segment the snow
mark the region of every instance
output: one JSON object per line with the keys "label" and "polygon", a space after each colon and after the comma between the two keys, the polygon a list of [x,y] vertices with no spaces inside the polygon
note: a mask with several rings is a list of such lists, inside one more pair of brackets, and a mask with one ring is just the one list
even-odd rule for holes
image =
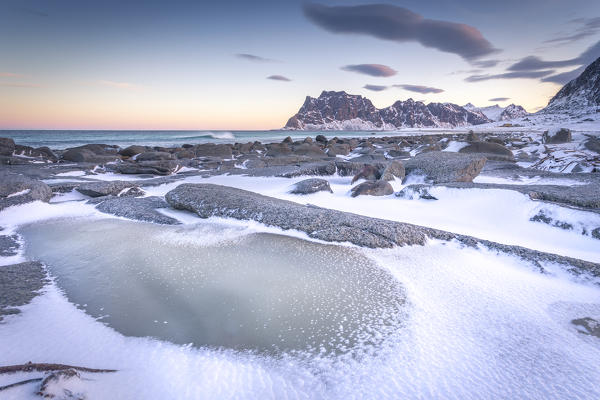
{"label": "snow", "polygon": [[[221,175],[208,178],[192,177],[176,182],[147,189],[147,194],[161,196],[182,183],[211,183],[235,187],[282,199],[355,213],[372,217],[404,222],[445,230],[511,245],[518,245],[542,251],[596,262],[600,262],[600,254],[597,250],[598,240],[581,233],[584,228],[589,233],[593,229],[600,226],[600,215],[531,200],[528,196],[515,191],[495,189],[458,189],[435,187],[429,192],[439,200],[412,200],[399,198],[392,195],[379,197],[363,196],[353,198],[349,195],[351,177],[336,176],[327,178],[334,193],[322,192],[301,196],[288,193],[292,184],[310,177],[305,176],[293,179],[234,176]],[[561,216],[561,220],[582,228],[580,230],[565,230],[529,220],[542,209],[551,210]],[[391,182],[395,191],[400,191],[403,186],[400,180]],[[420,183],[418,179],[405,184]]]}

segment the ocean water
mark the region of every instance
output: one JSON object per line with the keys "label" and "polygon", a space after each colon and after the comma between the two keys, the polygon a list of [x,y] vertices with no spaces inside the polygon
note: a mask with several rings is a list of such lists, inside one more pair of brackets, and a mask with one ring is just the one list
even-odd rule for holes
{"label": "ocean water", "polygon": [[149,131],[137,130],[133,131],[99,130],[0,130],[0,137],[10,137],[18,144],[36,147],[46,146],[55,149],[61,149],[95,143],[124,146],[139,144],[154,146],[179,146],[185,144],[214,143],[242,143],[260,141],[264,143],[280,141],[290,135],[295,141],[309,136],[313,137],[321,133],[329,138],[340,137],[391,136],[393,135],[406,136],[431,132],[440,132],[435,130],[387,131],[287,131],[277,130],[255,131]]}

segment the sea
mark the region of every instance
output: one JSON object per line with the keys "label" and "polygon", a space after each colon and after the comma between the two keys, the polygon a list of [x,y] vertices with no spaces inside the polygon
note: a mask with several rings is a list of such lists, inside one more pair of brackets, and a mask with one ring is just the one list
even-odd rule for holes
{"label": "sea", "polygon": [[35,147],[47,146],[52,149],[63,149],[93,143],[99,143],[124,147],[136,144],[152,146],[172,147],[187,144],[212,143],[244,143],[258,141],[263,143],[278,142],[289,136],[294,140],[301,140],[308,136],[314,137],[320,134],[324,135],[328,138],[341,137],[400,136],[410,136],[418,134],[439,133],[439,130],[366,131],[298,131],[279,130],[251,131],[203,131],[153,130],[0,130],[0,137],[12,138],[17,144]]}

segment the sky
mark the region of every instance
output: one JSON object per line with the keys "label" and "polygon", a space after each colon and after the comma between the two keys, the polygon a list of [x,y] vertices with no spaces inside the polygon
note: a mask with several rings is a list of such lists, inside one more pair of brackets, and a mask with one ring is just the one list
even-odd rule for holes
{"label": "sky", "polygon": [[313,2],[290,0],[144,1],[0,0],[0,129],[120,129],[257,130],[281,128],[299,108],[307,95],[316,97],[324,90],[341,90],[369,98],[379,109],[409,98],[429,102],[473,103],[478,106],[520,104],[531,112],[539,110],[566,83],[600,55],[600,0],[510,0],[496,1],[470,0],[321,0]]}

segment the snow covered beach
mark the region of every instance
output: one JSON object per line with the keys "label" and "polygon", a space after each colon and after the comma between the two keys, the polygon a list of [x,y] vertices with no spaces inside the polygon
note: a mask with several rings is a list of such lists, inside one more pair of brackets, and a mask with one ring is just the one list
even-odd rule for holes
{"label": "snow covered beach", "polygon": [[[39,261],[45,278],[37,297],[34,271],[27,282],[3,279],[3,318],[1,329],[2,365],[46,362],[119,370],[114,373],[80,373],[81,379],[64,379],[58,386],[95,397],[132,398],[262,397],[275,398],[441,397],[480,398],[483,392],[492,397],[598,397],[598,333],[595,321],[600,320],[600,256],[597,154],[588,148],[597,140],[593,133],[572,132],[570,141],[552,144],[539,133],[480,134],[455,133],[400,137],[286,139],[281,143],[215,144],[168,148],[89,146],[74,150],[53,151],[56,162],[46,153],[12,151],[12,164],[2,166],[2,266]],[[234,341],[211,341],[195,334],[184,312],[207,281],[211,291],[200,293],[224,305],[204,312],[214,331],[221,323]],[[270,336],[296,341],[293,347],[256,345],[240,318],[247,316]],[[314,286],[344,263],[343,253],[353,261],[363,260],[358,274],[340,271],[350,285]],[[365,283],[381,282],[387,288],[343,297],[353,283],[369,277]],[[0,375],[0,386],[44,375],[32,371]],[[33,396],[35,382],[4,391],[15,398]],[[310,312],[321,304],[331,307],[325,323],[311,322]],[[275,281],[254,273],[264,265],[283,267]],[[224,263],[217,277],[200,265],[211,257]],[[244,269],[225,273],[237,258],[256,259]],[[127,324],[129,315],[141,304],[145,306],[140,323]],[[295,270],[312,257],[310,275],[302,278]],[[384,302],[375,298],[395,287],[399,294]],[[122,241],[144,238],[137,248]],[[269,318],[284,318],[284,324],[268,324]],[[554,165],[538,162],[552,155]],[[175,282],[189,282],[189,286],[178,288]],[[268,259],[266,248],[279,258]],[[247,255],[234,253],[247,247]],[[121,291],[113,278],[125,285]]]}

